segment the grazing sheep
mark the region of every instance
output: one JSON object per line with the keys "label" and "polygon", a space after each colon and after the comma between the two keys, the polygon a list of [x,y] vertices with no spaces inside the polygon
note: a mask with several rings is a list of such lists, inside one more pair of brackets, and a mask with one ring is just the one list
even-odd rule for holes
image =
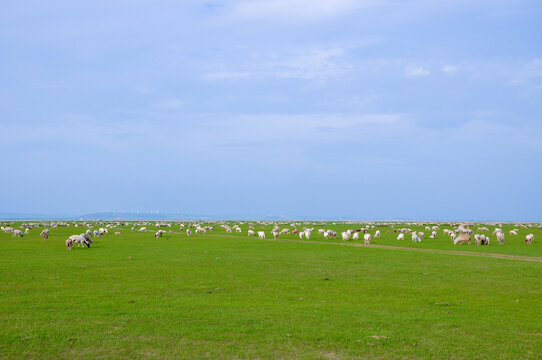
{"label": "grazing sheep", "polygon": [[420,232],[422,231],[418,232],[418,235],[421,240],[424,240],[424,232]]}
{"label": "grazing sheep", "polygon": [[300,239],[304,239],[303,238],[305,234],[305,232],[304,231],[300,231],[302,232],[298,232],[300,233],[298,234]]}
{"label": "grazing sheep", "polygon": [[255,234],[254,230],[250,229],[249,231],[248,229],[248,236],[255,236]]}
{"label": "grazing sheep", "polygon": [[310,240],[310,238],[311,234],[314,229],[315,228],[310,228],[312,229],[306,229],[304,230],[305,236],[306,239],[309,240]]}
{"label": "grazing sheep", "polygon": [[526,236],[525,242],[530,244],[534,243],[534,234],[531,233]]}
{"label": "grazing sheep", "polygon": [[27,227],[25,230],[24,234],[28,234],[30,232],[30,228]]}
{"label": "grazing sheep", "polygon": [[236,232],[241,233],[242,231],[243,230],[239,227],[236,227]]}
{"label": "grazing sheep", "polygon": [[24,235],[22,231],[17,229],[13,230],[13,235],[11,236],[16,237],[21,237],[21,239]]}
{"label": "grazing sheep", "polygon": [[155,238],[157,238],[162,237],[162,236],[164,232],[164,230],[160,230],[162,229],[158,230],[155,234]]}
{"label": "grazing sheep", "polygon": [[348,241],[350,238],[350,232],[343,232],[341,233],[342,237],[343,242],[344,241]]}
{"label": "grazing sheep", "polygon": [[364,243],[366,244],[370,244],[371,240],[371,235],[370,233],[366,233],[364,236]]}
{"label": "grazing sheep", "polygon": [[504,245],[505,241],[504,236],[504,232],[501,231],[496,233],[497,241],[498,239],[499,244]]}
{"label": "grazing sheep", "polygon": [[405,239],[404,234],[405,233],[399,233],[397,237],[397,240],[403,240]]}
{"label": "grazing sheep", "polygon": [[412,241],[416,243],[417,242],[421,242],[421,240],[416,232],[412,232],[411,238],[412,236]]}
{"label": "grazing sheep", "polygon": [[82,246],[84,247],[85,245],[90,248],[90,241],[82,235],[72,235],[68,238],[72,240],[72,243],[77,243],[79,248],[80,247]]}
{"label": "grazing sheep", "polygon": [[284,229],[282,229],[279,234],[282,235],[290,235],[290,229],[286,228]]}
{"label": "grazing sheep", "polygon": [[511,230],[509,233],[510,235],[517,236],[518,235],[516,230]]}
{"label": "grazing sheep", "polygon": [[471,242],[471,238],[470,235],[466,234],[462,234],[455,238],[454,241],[454,245],[457,244],[461,244],[468,243],[470,246]]}
{"label": "grazing sheep", "polygon": [[146,232],[147,228],[146,227],[142,227],[137,231],[142,232]]}
{"label": "grazing sheep", "polygon": [[430,237],[431,239],[435,239],[437,236],[437,231],[432,231],[432,233]]}
{"label": "grazing sheep", "polygon": [[263,231],[258,231],[258,235],[259,239],[265,240],[266,239],[265,232]]}
{"label": "grazing sheep", "polygon": [[489,237],[483,234],[475,234],[474,236],[476,245],[489,245]]}
{"label": "grazing sheep", "polygon": [[279,235],[279,231],[278,231],[274,230],[276,231],[272,231],[272,233],[274,240],[278,240]]}
{"label": "grazing sheep", "polygon": [[192,232],[190,231],[192,230],[188,229],[186,231],[187,236],[190,236]]}
{"label": "grazing sheep", "polygon": [[65,242],[67,249],[71,250],[73,247],[73,240],[70,238],[68,238]]}
{"label": "grazing sheep", "polygon": [[44,240],[48,240],[49,234],[49,229],[44,229],[40,234],[40,236],[42,236]]}
{"label": "grazing sheep", "polygon": [[121,235],[121,233],[119,232],[115,232],[114,235]]}
{"label": "grazing sheep", "polygon": [[355,232],[352,236],[352,239],[355,240],[359,240],[359,232]]}
{"label": "grazing sheep", "polygon": [[375,233],[374,238],[380,238],[381,234],[380,230],[377,230]]}

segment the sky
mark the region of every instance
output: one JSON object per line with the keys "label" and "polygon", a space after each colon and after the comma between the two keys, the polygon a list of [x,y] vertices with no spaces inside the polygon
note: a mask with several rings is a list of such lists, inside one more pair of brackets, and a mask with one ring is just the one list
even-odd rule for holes
{"label": "sky", "polygon": [[0,213],[70,215],[107,211],[177,213],[252,218],[271,216],[293,218],[542,221],[542,2],[518,0],[442,1],[414,0],[265,0],[105,1],[77,2],[65,0],[20,1],[0,3],[0,153],[2,157]]}

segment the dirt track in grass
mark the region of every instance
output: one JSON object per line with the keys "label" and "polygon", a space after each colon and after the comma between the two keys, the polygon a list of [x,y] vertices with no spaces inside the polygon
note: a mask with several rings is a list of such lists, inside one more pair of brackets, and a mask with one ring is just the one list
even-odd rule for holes
{"label": "dirt track in grass", "polygon": [[[473,256],[517,260],[537,262],[542,262],[542,257],[535,257],[504,254],[490,253],[482,253],[466,251],[448,250],[403,247],[388,245],[381,245],[371,244],[369,245],[357,243],[326,242],[320,241],[285,239],[279,239],[275,241],[302,243],[321,244],[343,246],[364,247],[391,250],[412,251],[432,253],[439,253],[453,255]],[[276,240],[269,240],[272,241]]]}

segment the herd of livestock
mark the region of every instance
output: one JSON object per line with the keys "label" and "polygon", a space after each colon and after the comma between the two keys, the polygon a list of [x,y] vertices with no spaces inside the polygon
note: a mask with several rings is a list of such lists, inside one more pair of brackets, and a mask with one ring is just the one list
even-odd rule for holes
{"label": "herd of livestock", "polygon": [[[22,237],[30,232],[31,228],[49,226],[41,231],[40,235],[46,241],[49,237],[50,231],[49,227],[54,229],[60,226],[70,226],[87,228],[81,234],[69,236],[65,241],[66,247],[71,250],[77,243],[78,247],[90,247],[94,238],[104,237],[108,234],[110,229],[126,226],[131,227],[131,231],[146,232],[153,226],[157,229],[154,235],[157,239],[167,233],[173,233],[172,229],[166,230],[160,228],[171,228],[175,225],[179,227],[180,231],[188,236],[195,234],[215,231],[216,224],[227,234],[238,233],[243,233],[241,226],[247,226],[247,236],[257,236],[261,239],[266,239],[266,234],[264,230],[264,225],[272,225],[271,236],[276,240],[283,236],[297,236],[301,239],[310,240],[317,224],[312,223],[310,228],[299,223],[284,223],[282,230],[277,223],[267,222],[256,222],[256,224],[246,224],[242,222],[231,226],[224,222],[211,223],[207,225],[192,222],[185,225],[184,223],[158,222],[154,224],[148,222],[138,223],[130,222],[124,223],[116,222],[99,224],[104,226],[93,230],[94,224],[90,223],[51,223],[47,224],[41,223],[28,224],[22,223],[19,230],[11,226],[0,226],[1,230],[7,233],[12,233],[14,237]],[[440,231],[455,244],[471,244],[473,240],[476,245],[490,245],[490,234],[495,237],[499,244],[504,245],[505,241],[505,233],[502,229],[502,224],[497,224],[492,232],[487,226],[477,227],[476,233],[470,226],[463,224],[450,224],[441,230],[439,225],[428,226],[422,223],[412,223],[408,224],[388,223],[361,226],[355,223],[348,223],[357,227],[340,232],[342,240],[347,241],[352,240],[357,241],[362,237],[365,244],[370,244],[372,239],[380,238],[383,231],[389,234],[397,234],[397,240],[404,240],[408,235],[416,244],[425,239],[425,232],[431,233],[429,238],[435,239]],[[320,228],[315,232],[325,239],[337,239],[337,232],[330,229]],[[507,233],[511,236],[518,236],[519,228],[527,229],[533,226],[532,224],[516,224],[514,228]],[[425,226],[425,231],[419,231],[413,230],[409,227],[395,227],[399,225],[416,226]],[[525,242],[530,244],[534,243],[534,234],[530,233],[525,236]],[[121,235],[120,231],[116,231],[113,235]],[[260,226],[257,231],[254,226]]]}

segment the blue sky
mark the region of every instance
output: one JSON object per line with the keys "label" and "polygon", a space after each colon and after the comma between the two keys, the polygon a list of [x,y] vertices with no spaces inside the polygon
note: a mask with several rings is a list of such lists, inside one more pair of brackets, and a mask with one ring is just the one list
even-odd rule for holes
{"label": "blue sky", "polygon": [[542,3],[538,1],[495,1],[354,0],[112,1],[79,2],[54,0],[5,2],[0,7],[0,115],[2,167],[0,212],[78,215],[98,211],[151,211],[251,217],[267,216],[369,219],[417,219],[542,220]]}

